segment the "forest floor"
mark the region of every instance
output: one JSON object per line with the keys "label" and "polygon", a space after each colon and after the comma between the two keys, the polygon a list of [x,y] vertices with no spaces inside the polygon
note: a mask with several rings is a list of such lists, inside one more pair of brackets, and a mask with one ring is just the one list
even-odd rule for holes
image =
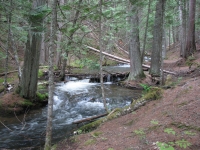
{"label": "forest floor", "polygon": [[163,96],[161,99],[149,102],[135,111],[128,114],[103,123],[96,129],[88,133],[83,133],[64,140],[58,143],[56,150],[160,150],[173,150],[173,148],[177,150],[200,150],[200,93],[199,95],[200,87],[200,51],[199,49],[192,58],[186,62],[179,58],[179,50],[175,48],[169,51],[164,66],[166,70],[169,70],[177,73],[177,75],[173,77],[170,88],[164,90]]}

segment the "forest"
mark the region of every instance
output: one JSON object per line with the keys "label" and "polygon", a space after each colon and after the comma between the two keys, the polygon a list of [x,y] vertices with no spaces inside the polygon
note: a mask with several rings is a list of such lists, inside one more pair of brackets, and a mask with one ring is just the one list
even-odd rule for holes
{"label": "forest", "polygon": [[[133,113],[148,102],[149,107],[158,104],[151,100],[160,99],[167,99],[167,95],[172,95],[178,91],[179,95],[185,94],[189,101],[185,102],[183,97],[176,95],[174,99],[180,99],[184,102],[177,103],[177,117],[182,106],[187,106],[190,111],[186,116],[192,117],[192,113],[199,114],[197,110],[189,107],[193,104],[192,100],[199,100],[198,92],[200,83],[200,1],[190,0],[78,0],[0,0],[0,26],[1,30],[0,51],[0,133],[4,134],[7,130],[15,134],[11,121],[4,121],[12,116],[22,124],[21,131],[29,130],[26,120],[32,110],[45,109],[45,117],[42,141],[39,145],[29,141],[25,144],[9,146],[4,140],[10,136],[2,138],[2,142],[0,148],[11,149],[17,148],[50,150],[54,144],[62,139],[57,138],[54,142],[54,132],[58,110],[63,111],[71,117],[73,110],[60,110],[65,105],[78,107],[80,102],[85,107],[84,101],[94,106],[96,111],[101,104],[101,111],[94,113],[95,117],[90,114],[83,116],[87,111],[82,112],[82,117],[73,118],[74,120],[66,125],[75,123],[79,129],[69,127],[66,132],[72,132],[81,134],[77,139],[81,140],[82,133],[86,133],[95,127],[86,121],[98,119],[93,124],[104,124],[105,118],[108,122],[117,116],[135,115]],[[176,137],[173,141],[163,141],[163,137],[152,142],[158,150],[177,149],[183,148],[194,149],[200,148],[200,143],[195,139],[200,135],[199,131],[200,122],[198,121],[193,124],[185,124],[175,117],[177,121],[170,124],[172,126],[163,125],[164,121],[151,120],[152,128],[163,128],[164,132],[174,135],[182,131],[176,130],[179,122],[183,127],[182,132],[186,132],[192,137],[190,141]],[[103,147],[99,146],[95,148],[112,150],[120,149],[146,149],[151,147],[144,132],[151,132],[140,128],[131,132],[136,136],[140,136],[141,147],[137,148],[124,143],[125,148],[112,145]],[[72,149],[81,149],[81,144],[86,149],[93,149],[103,131],[94,131],[90,134],[94,137],[88,144],[82,143],[78,146],[69,140],[76,140],[74,136],[65,141],[66,145],[72,144]],[[108,89],[116,89],[110,93],[117,95],[117,93],[124,94],[116,97],[130,97],[129,106],[125,104],[127,100],[119,100],[119,106],[111,106],[108,96]],[[89,83],[84,84],[82,90],[88,90],[91,95],[86,98],[77,90],[79,81],[89,79]],[[70,149],[70,146],[66,147],[62,142],[53,149]],[[68,101],[60,101],[66,93],[71,94]],[[136,91],[130,93],[135,93],[134,98],[128,93],[130,89],[140,91],[138,96]],[[134,124],[137,119],[131,122],[129,117],[127,128]],[[170,109],[167,104],[160,102],[161,107]],[[189,85],[182,93],[180,86],[185,87]],[[171,105],[175,105],[179,100],[173,100]],[[96,90],[97,86],[100,90],[96,93],[89,88]],[[118,86],[112,88],[107,82]],[[74,95],[82,99],[78,102]],[[74,103],[69,102],[74,97]],[[197,101],[195,106],[199,106],[199,102]],[[15,130],[16,134],[23,134]],[[128,68],[119,68],[128,65]],[[195,118],[200,120],[199,115]],[[64,89],[65,94],[61,93]],[[184,117],[186,122],[188,118]],[[33,135],[24,135],[28,137]]]}

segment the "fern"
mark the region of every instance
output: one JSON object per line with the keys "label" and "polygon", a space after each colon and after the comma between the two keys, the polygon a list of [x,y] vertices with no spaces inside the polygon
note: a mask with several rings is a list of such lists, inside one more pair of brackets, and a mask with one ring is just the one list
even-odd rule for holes
{"label": "fern", "polygon": [[163,131],[169,134],[171,134],[175,135],[177,133],[171,128],[167,128]]}
{"label": "fern", "polygon": [[157,147],[158,145],[159,150],[173,150],[175,149],[171,146],[165,143],[160,142],[156,142]]}
{"label": "fern", "polygon": [[176,141],[175,144],[180,147],[182,148],[186,148],[190,146],[192,144],[187,141],[183,139],[182,140]]}
{"label": "fern", "polygon": [[140,84],[140,87],[141,85],[146,93],[150,91],[149,90],[151,89],[151,87],[145,84]]}

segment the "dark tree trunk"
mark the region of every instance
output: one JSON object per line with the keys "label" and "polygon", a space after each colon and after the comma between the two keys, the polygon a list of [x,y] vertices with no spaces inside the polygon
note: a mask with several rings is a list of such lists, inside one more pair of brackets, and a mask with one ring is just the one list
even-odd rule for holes
{"label": "dark tree trunk", "polygon": [[196,4],[196,0],[190,0],[189,3],[189,18],[188,22],[189,20],[188,29],[187,40],[186,44],[187,42],[186,49],[186,56],[185,58],[189,57],[191,55],[195,52],[196,48],[195,37],[195,12]]}
{"label": "dark tree trunk", "polygon": [[162,59],[162,40],[163,26],[164,8],[166,0],[158,0],[156,6],[155,22],[154,24],[153,41],[153,48],[151,58],[151,63],[150,74],[153,76],[160,76],[161,63]]}
{"label": "dark tree trunk", "polygon": [[132,9],[132,14],[133,12],[131,19],[130,17],[131,24],[130,45],[129,51],[130,61],[130,73],[128,79],[129,81],[134,80],[136,80],[144,77],[145,76],[143,72],[142,65],[140,50],[139,32],[139,27],[138,29],[139,23],[139,21],[137,8],[136,4],[133,4]]}
{"label": "dark tree trunk", "polygon": [[[12,10],[11,10],[6,13],[8,13],[7,18],[8,25],[8,29],[7,44],[6,53],[5,70],[4,86],[4,93],[6,93],[7,85],[7,79],[8,65],[8,52],[10,48],[11,40],[11,24],[12,14]],[[12,0],[10,0],[10,7],[12,7]]]}
{"label": "dark tree trunk", "polygon": [[[41,37],[42,32],[41,30],[43,19],[42,17],[35,17],[34,15],[30,15],[29,20],[31,25],[31,29],[29,30],[28,39],[26,44],[26,48],[24,58],[24,68],[22,74],[22,78],[20,84],[20,95],[25,98],[32,100],[34,99],[36,94],[37,88],[38,75],[39,63],[40,52],[41,48],[41,44],[42,36]],[[45,0],[40,1],[38,0],[34,1],[33,2],[33,10],[32,10],[34,13],[34,9],[45,4]],[[38,32],[41,32],[41,34],[38,34]]]}
{"label": "dark tree trunk", "polygon": [[185,0],[179,0],[179,11],[180,25],[181,23],[180,28],[180,35],[179,33],[180,38],[179,36],[180,42],[180,48],[181,46],[180,51],[180,56],[184,58],[186,58],[186,47],[185,49],[186,43],[185,45],[186,41],[186,4]]}
{"label": "dark tree trunk", "polygon": [[147,33],[148,28],[149,24],[148,26],[149,22],[150,8],[151,0],[149,0],[148,5],[148,10],[147,15],[146,26],[144,36],[144,41],[143,48],[141,54],[141,58],[143,64],[145,50],[146,45]]}

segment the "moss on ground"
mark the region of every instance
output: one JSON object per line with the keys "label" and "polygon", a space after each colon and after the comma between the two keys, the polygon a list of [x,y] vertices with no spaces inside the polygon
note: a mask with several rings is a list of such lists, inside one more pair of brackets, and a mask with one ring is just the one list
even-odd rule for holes
{"label": "moss on ground", "polygon": [[36,100],[40,101],[44,101],[44,100],[48,99],[48,93],[45,93],[43,94],[39,92],[37,92],[36,95]]}
{"label": "moss on ground", "polygon": [[34,106],[34,103],[28,100],[22,100],[24,101],[20,101],[19,104],[20,105],[23,107],[27,107]]}

